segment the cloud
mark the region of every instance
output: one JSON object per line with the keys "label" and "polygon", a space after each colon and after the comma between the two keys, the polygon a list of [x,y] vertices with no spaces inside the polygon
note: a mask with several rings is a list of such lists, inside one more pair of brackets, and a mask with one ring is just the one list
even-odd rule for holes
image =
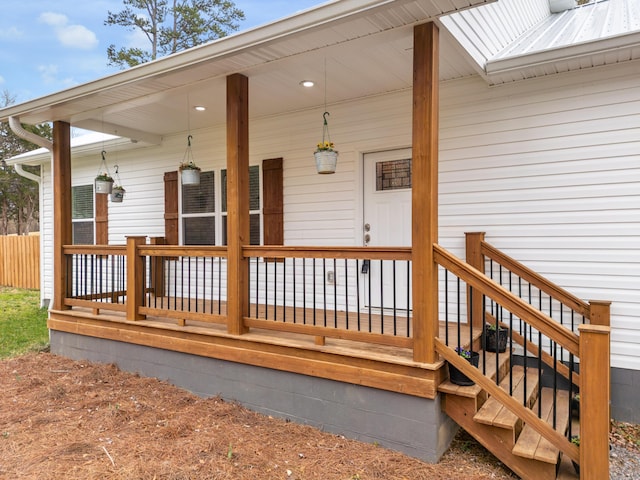
{"label": "cloud", "polygon": [[24,35],[24,33],[16,27],[14,26],[13,26],[6,29],[0,29],[0,38],[5,39],[11,40],[12,39],[22,38]]}
{"label": "cloud", "polygon": [[45,84],[50,84],[56,82],[57,78],[58,71],[59,69],[57,65],[50,64],[48,65],[42,65],[38,66],[38,70],[40,73],[42,79]]}
{"label": "cloud", "polygon": [[52,12],[45,12],[40,15],[39,20],[53,28],[58,40],[62,45],[74,48],[89,50],[98,45],[98,39],[94,32],[81,25],[69,24],[69,20],[66,15]]}

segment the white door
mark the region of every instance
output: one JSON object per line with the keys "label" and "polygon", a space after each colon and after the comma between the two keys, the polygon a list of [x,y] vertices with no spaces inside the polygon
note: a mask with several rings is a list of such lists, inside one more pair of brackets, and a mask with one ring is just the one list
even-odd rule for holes
{"label": "white door", "polygon": [[[411,148],[369,153],[364,155],[363,242],[365,246],[411,246]],[[375,308],[394,309],[411,309],[411,294],[408,282],[411,267],[405,262],[396,262],[395,266],[390,262],[371,261],[367,273],[371,277],[364,280],[365,296],[367,305]]]}

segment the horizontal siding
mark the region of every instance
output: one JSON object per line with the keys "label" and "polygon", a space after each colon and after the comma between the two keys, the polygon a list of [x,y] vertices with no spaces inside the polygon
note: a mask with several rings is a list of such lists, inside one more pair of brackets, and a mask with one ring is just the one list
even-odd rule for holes
{"label": "horizontal siding", "polygon": [[615,367],[639,369],[640,315],[640,197],[638,190],[640,171],[637,154],[640,149],[640,87],[637,83],[637,64],[567,74],[544,79],[491,88],[476,78],[445,84],[442,95],[440,178],[440,242],[463,256],[463,231],[486,231],[488,241],[583,299],[606,299],[612,301],[612,363]]}

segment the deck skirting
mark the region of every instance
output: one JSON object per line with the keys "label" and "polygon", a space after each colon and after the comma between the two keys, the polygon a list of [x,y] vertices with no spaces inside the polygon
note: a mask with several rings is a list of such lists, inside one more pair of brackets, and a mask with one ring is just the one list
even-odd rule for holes
{"label": "deck skirting", "polygon": [[439,395],[433,399],[305,374],[211,357],[180,351],[133,343],[55,329],[55,325],[62,326],[66,322],[50,321],[51,352],[74,359],[116,364],[121,369],[164,380],[204,397],[218,395],[226,400],[235,401],[255,411],[319,428],[325,431],[366,442],[375,442],[383,446],[429,462],[436,462],[448,447],[458,426],[442,412]]}

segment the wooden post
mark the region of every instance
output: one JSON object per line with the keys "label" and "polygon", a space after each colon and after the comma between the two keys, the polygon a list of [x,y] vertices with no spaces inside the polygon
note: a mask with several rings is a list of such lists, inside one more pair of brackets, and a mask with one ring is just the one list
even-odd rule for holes
{"label": "wooden post", "polygon": [[137,247],[146,243],[146,237],[142,236],[131,236],[127,238],[127,292],[126,311],[128,320],[140,320],[147,317],[139,312],[139,307],[143,306],[144,302],[145,266],[143,259],[137,252]]}
{"label": "wooden post", "polygon": [[610,309],[611,301],[591,300],[589,301],[590,309],[590,324],[597,325],[610,326]]}
{"label": "wooden post", "polygon": [[579,326],[580,338],[580,417],[589,421],[580,421],[580,480],[595,480],[609,478],[609,431],[610,419],[609,415],[610,355],[610,326],[584,324]]}
{"label": "wooden post", "polygon": [[69,123],[58,121],[53,123],[53,160],[52,173],[53,195],[53,210],[55,218],[53,224],[53,261],[54,289],[52,305],[52,310],[63,310],[71,308],[64,303],[67,296],[70,280],[67,275],[67,263],[63,249],[64,245],[72,245],[72,218],[71,197],[72,193],[71,184],[71,164],[70,127]]}
{"label": "wooden post", "polygon": [[[481,252],[481,244],[485,238],[485,232],[465,232],[466,248],[466,259],[467,263],[484,274],[485,272],[485,259]],[[471,288],[467,286],[467,311],[468,317],[472,319],[474,328],[482,329],[484,321],[483,309],[483,300],[482,295],[478,292],[471,293]]]}
{"label": "wooden post", "polygon": [[227,262],[228,267],[227,282],[227,329],[230,334],[239,335],[249,331],[244,325],[244,317],[248,315],[248,298],[247,294],[248,278],[248,262],[243,253],[242,247],[249,244],[249,203],[248,96],[248,78],[240,74],[234,74],[227,77],[227,249],[228,253]]}
{"label": "wooden post", "polygon": [[[156,298],[165,296],[165,282],[164,257],[152,257],[152,270],[151,287]],[[150,245],[166,245],[166,239],[163,237],[150,237]]]}
{"label": "wooden post", "polygon": [[412,274],[414,346],[413,357],[415,361],[432,363],[437,360],[434,340],[439,334],[438,303],[438,268],[433,255],[433,246],[438,240],[438,148],[439,124],[439,28],[432,22],[414,27],[412,151]]}

